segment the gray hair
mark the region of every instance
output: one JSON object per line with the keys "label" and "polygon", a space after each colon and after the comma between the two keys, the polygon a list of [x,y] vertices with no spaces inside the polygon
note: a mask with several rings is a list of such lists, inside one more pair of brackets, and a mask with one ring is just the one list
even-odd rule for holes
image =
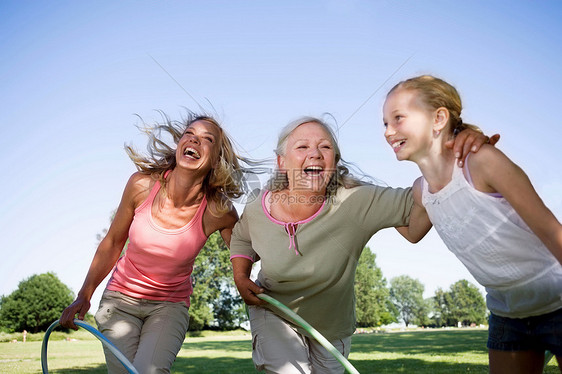
{"label": "gray hair", "polygon": [[[274,151],[277,156],[284,156],[286,152],[288,138],[296,128],[305,123],[314,123],[320,125],[326,132],[329,136],[330,141],[334,150],[335,156],[336,169],[329,182],[326,191],[327,196],[333,195],[339,187],[351,188],[366,184],[365,182],[350,173],[350,164],[343,160],[339,146],[337,142],[335,134],[331,126],[327,123],[319,118],[308,116],[304,116],[292,121],[284,127],[282,129],[279,135],[276,149]],[[276,169],[273,176],[267,183],[267,189],[273,192],[281,191],[288,188],[288,180],[286,172]]]}

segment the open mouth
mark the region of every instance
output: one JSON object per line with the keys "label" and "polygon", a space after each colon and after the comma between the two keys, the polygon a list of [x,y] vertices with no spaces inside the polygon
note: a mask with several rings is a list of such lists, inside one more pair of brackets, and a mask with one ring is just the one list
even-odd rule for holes
{"label": "open mouth", "polygon": [[188,147],[183,151],[184,156],[187,156],[194,159],[200,159],[201,156],[200,155],[198,151],[193,148]]}
{"label": "open mouth", "polygon": [[392,148],[396,151],[397,150],[403,145],[404,145],[406,141],[404,138],[403,140],[399,140],[394,142],[391,144]]}
{"label": "open mouth", "polygon": [[320,176],[322,173],[324,169],[322,167],[318,166],[309,166],[304,169],[304,173],[305,172],[307,176]]}

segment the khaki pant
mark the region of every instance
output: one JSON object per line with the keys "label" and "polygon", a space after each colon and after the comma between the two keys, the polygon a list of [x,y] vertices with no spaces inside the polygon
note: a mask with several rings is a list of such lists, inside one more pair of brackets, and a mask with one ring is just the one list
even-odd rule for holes
{"label": "khaki pant", "polygon": [[[170,373],[170,369],[183,342],[188,328],[189,317],[187,303],[150,300],[133,298],[118,292],[106,290],[103,295],[95,319],[101,333],[115,345],[127,358],[140,373]],[[108,373],[127,373],[126,369],[110,351],[104,347],[104,351],[108,369]]]}
{"label": "khaki pant", "polygon": [[[257,370],[268,373],[291,374],[306,374],[310,373],[317,374],[336,374],[344,373],[345,369],[337,359],[319,343],[314,339],[301,334],[289,323],[264,307],[249,306],[249,312],[253,343],[252,357]],[[345,358],[349,356],[351,345],[351,336],[330,342]]]}

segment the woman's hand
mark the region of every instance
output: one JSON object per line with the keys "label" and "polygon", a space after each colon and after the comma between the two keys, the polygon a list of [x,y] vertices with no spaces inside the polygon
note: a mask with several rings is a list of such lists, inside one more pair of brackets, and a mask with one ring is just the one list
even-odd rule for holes
{"label": "woman's hand", "polygon": [[247,305],[262,305],[267,303],[257,297],[255,294],[264,293],[264,289],[260,287],[249,278],[242,278],[236,279],[235,277],[235,283],[242,298]]}
{"label": "woman's hand", "polygon": [[264,305],[266,302],[256,297],[255,294],[264,293],[264,289],[260,287],[250,279],[250,275],[253,263],[250,259],[243,257],[235,257],[231,259],[233,267],[234,280],[238,290],[245,303],[248,305]]}
{"label": "woman's hand", "polygon": [[450,140],[445,143],[446,147],[453,149],[454,154],[458,161],[459,167],[462,167],[466,158],[470,152],[476,153],[483,144],[495,145],[500,140],[500,135],[496,134],[491,137],[485,135],[469,128],[457,134],[455,138]]}
{"label": "woman's hand", "polygon": [[77,319],[84,320],[84,316],[88,311],[90,307],[90,302],[88,299],[78,296],[76,300],[63,311],[59,321],[61,326],[65,328],[71,328],[78,331],[78,326],[75,326],[74,319],[78,313]]}

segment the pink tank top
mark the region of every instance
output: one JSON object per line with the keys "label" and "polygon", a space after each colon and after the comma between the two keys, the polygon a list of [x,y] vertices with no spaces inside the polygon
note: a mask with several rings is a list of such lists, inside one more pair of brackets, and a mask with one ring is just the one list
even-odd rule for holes
{"label": "pink tank top", "polygon": [[177,229],[166,229],[157,225],[152,216],[152,207],[154,199],[160,188],[160,183],[157,181],[146,200],[135,210],[134,218],[129,230],[129,243],[125,254],[118,260],[107,286],[108,290],[117,291],[132,297],[153,300],[158,300],[176,302],[185,302],[189,306],[189,297],[192,291],[191,275],[195,259],[207,240],[202,225],[202,219],[207,203],[205,196],[194,217],[184,227]]}

